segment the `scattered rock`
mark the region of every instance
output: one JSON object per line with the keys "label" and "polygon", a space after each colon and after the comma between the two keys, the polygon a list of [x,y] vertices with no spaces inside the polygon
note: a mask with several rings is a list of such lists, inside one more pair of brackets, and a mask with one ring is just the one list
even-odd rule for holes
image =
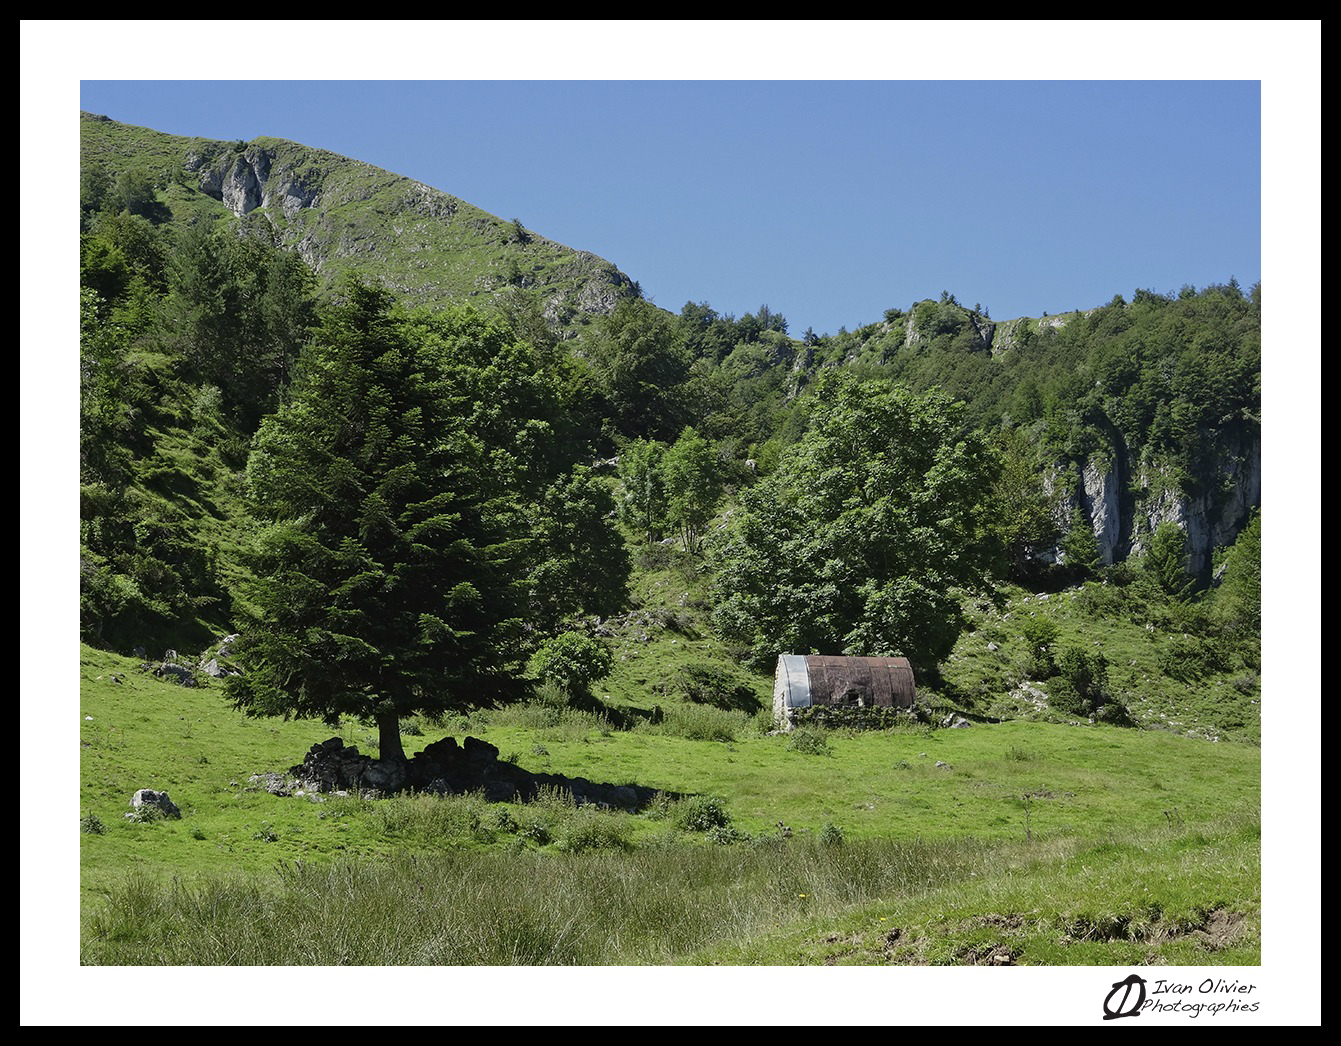
{"label": "scattered rock", "polygon": [[139,811],[145,807],[156,809],[162,816],[177,819],[181,819],[181,812],[166,793],[149,789],[140,789],[135,792],[131,799],[130,804],[134,811]]}
{"label": "scattered rock", "polygon": [[283,796],[294,794],[296,782],[293,778],[287,775],[273,772],[252,775],[248,782],[258,787],[264,788],[269,794]]}
{"label": "scattered rock", "polygon": [[194,674],[191,670],[180,665],[169,663],[164,663],[154,668],[153,673],[156,677],[171,681],[186,687],[193,687],[197,685]]}

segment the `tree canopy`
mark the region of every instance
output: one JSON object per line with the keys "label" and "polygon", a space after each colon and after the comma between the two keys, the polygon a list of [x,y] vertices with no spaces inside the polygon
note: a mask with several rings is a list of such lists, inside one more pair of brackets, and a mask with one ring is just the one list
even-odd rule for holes
{"label": "tree canopy", "polygon": [[760,662],[783,651],[907,656],[919,667],[929,668],[948,653],[959,631],[959,609],[951,588],[977,581],[990,556],[982,520],[983,493],[991,487],[998,461],[981,436],[964,430],[961,407],[937,392],[920,395],[889,383],[834,372],[821,380],[808,432],[784,457],[775,472],[745,494],[735,530],[718,551],[718,625],[726,636],[747,642]]}
{"label": "tree canopy", "polygon": [[238,651],[250,672],[230,681],[230,697],[250,714],[318,717],[332,723],[348,713],[377,721],[382,759],[402,757],[398,719],[509,697],[525,662],[524,616],[533,593],[533,566],[550,551],[533,549],[535,497],[542,503],[556,454],[547,417],[552,406],[527,345],[467,309],[408,319],[393,312],[389,294],[353,283],[346,303],[330,312],[304,361],[290,401],[261,425],[247,472],[255,515],[264,522],[252,555],[255,578],[245,591],[257,615]]}

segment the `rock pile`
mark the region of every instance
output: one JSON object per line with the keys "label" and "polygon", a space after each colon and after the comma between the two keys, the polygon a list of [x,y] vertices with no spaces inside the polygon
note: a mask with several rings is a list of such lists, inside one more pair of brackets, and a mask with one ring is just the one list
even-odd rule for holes
{"label": "rock pile", "polygon": [[[433,742],[407,762],[374,760],[336,737],[312,746],[302,764],[291,768],[293,783],[289,791],[327,792],[340,791],[379,795],[408,790],[441,794],[480,792],[490,801],[529,801],[543,788],[570,791],[576,803],[635,811],[648,805],[658,792],[642,786],[594,783],[584,778],[531,772],[500,758],[497,747],[474,737],[466,737],[461,745],[453,736]],[[277,792],[272,782],[267,782],[267,790]]]}

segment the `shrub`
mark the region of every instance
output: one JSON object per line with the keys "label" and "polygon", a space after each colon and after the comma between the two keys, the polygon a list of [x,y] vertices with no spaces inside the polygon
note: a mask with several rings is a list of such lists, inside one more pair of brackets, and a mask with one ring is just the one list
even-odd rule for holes
{"label": "shrub", "polygon": [[826,821],[821,827],[817,837],[820,844],[829,847],[839,847],[843,845],[844,835],[840,827],[830,821]]}
{"label": "shrub", "polygon": [[674,704],[665,708],[661,723],[652,729],[664,734],[694,740],[731,742],[735,740],[738,731],[744,728],[745,718],[742,713],[724,711],[711,706],[688,704]]}
{"label": "shrub", "polygon": [[608,649],[598,641],[580,633],[570,631],[545,641],[531,658],[529,667],[533,675],[557,686],[569,694],[587,694],[594,682],[608,675],[613,667],[613,659]]}
{"label": "shrub", "polygon": [[576,810],[560,827],[557,846],[562,850],[575,853],[595,849],[629,849],[626,827],[621,815],[601,812],[587,805]]}
{"label": "shrub", "polygon": [[100,835],[105,833],[106,829],[104,824],[96,814],[90,813],[81,818],[80,824],[82,833]]}
{"label": "shrub", "polygon": [[721,800],[715,797],[701,796],[690,796],[670,804],[669,814],[676,827],[683,831],[706,832],[729,825],[730,818]]}
{"label": "shrub", "polygon": [[751,836],[732,825],[718,825],[708,830],[706,836],[711,842],[721,845],[729,845],[741,842],[751,841]]}
{"label": "shrub", "polygon": [[1091,652],[1078,647],[1068,647],[1057,656],[1057,666],[1060,677],[1066,680],[1082,700],[1097,705],[1106,697],[1108,681],[1107,676],[1108,661],[1100,651]]}
{"label": "shrub", "polygon": [[1231,666],[1223,644],[1212,639],[1195,636],[1182,635],[1172,637],[1158,658],[1159,669],[1166,675],[1182,682],[1192,682],[1214,673],[1227,671]]}
{"label": "shrub", "polygon": [[791,751],[795,751],[810,755],[831,755],[827,734],[821,729],[810,727],[799,727],[790,734],[787,748]]}
{"label": "shrub", "polygon": [[1052,649],[1058,635],[1058,627],[1049,617],[1042,615],[1034,615],[1022,621],[1021,632],[1029,648],[1030,660],[1028,671],[1031,677],[1037,679],[1047,679],[1056,673],[1057,668]]}

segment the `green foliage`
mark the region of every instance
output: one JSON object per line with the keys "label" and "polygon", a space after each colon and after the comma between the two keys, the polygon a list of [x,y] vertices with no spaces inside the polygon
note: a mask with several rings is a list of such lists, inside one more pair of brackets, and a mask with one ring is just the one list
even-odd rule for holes
{"label": "green foliage", "polygon": [[624,493],[618,503],[619,517],[632,529],[640,534],[649,542],[661,537],[667,522],[667,504],[662,463],[665,453],[665,446],[657,441],[638,439],[627,444],[620,456],[619,473]]}
{"label": "green foliage", "polygon": [[1108,687],[1108,662],[1100,651],[1087,651],[1079,647],[1070,646],[1062,649],[1056,656],[1057,676],[1049,685],[1049,701],[1053,708],[1066,714],[1090,715],[1111,699]]}
{"label": "green foliage", "polygon": [[1193,582],[1187,571],[1186,534],[1177,523],[1165,522],[1160,525],[1153,534],[1144,561],[1144,569],[1165,595],[1175,599],[1187,598]]}
{"label": "green foliage", "polygon": [[621,815],[600,811],[588,806],[582,806],[564,820],[558,834],[557,845],[559,849],[571,853],[581,853],[592,850],[609,850],[622,851],[630,848],[627,825]]}
{"label": "green foliage", "polygon": [[1057,671],[1053,648],[1059,634],[1058,626],[1051,618],[1043,614],[1033,614],[1021,622],[1021,632],[1028,646],[1031,659],[1030,674],[1034,679],[1047,679]]}
{"label": "green foliage", "polygon": [[640,300],[624,300],[590,332],[586,342],[615,427],[622,435],[665,438],[683,427],[681,391],[689,371],[689,360],[674,321],[652,305]]}
{"label": "green foliage", "polygon": [[588,694],[593,683],[609,674],[612,666],[612,658],[608,649],[599,641],[575,632],[566,632],[542,643],[532,656],[529,667],[532,674],[559,687],[569,694]]}
{"label": "green foliage", "polygon": [[686,428],[674,444],[665,452],[661,465],[667,501],[667,518],[670,525],[678,529],[686,551],[693,554],[698,552],[705,528],[713,516],[720,490],[720,468],[710,445],[691,428]]}
{"label": "green foliage", "polygon": [[981,436],[963,430],[961,409],[938,394],[919,396],[899,387],[837,373],[825,376],[816,394],[810,429],[771,475],[743,494],[735,528],[717,549],[716,622],[725,637],[747,643],[761,665],[788,651],[908,656],[918,669],[930,669],[951,650],[960,627],[960,609],[950,589],[980,581],[989,557],[981,494],[995,479],[994,459]]}
{"label": "green foliage", "polygon": [[677,703],[664,708],[659,722],[638,727],[644,731],[696,741],[733,742],[747,727],[747,718],[744,713],[718,709],[708,705],[682,704]]}
{"label": "green foliage", "polygon": [[1099,547],[1092,525],[1078,508],[1072,512],[1070,527],[1060,545],[1064,564],[1072,575],[1077,578],[1084,578],[1090,576],[1099,568],[1101,560]]}
{"label": "green foliage", "polygon": [[792,730],[788,736],[787,749],[809,755],[832,755],[827,731],[815,727],[803,726]]}
{"label": "green foliage", "polygon": [[995,448],[1001,456],[1001,468],[992,492],[989,528],[994,539],[999,543],[1003,575],[1016,580],[1026,580],[1038,573],[1038,556],[1054,547],[1058,537],[1058,529],[1052,515],[1052,507],[1027,439],[1018,429],[1003,429],[994,437]]}
{"label": "green foliage", "polygon": [[542,493],[532,520],[530,552],[528,622],[541,632],[555,631],[564,619],[581,614],[608,616],[618,613],[627,604],[629,579],[632,568],[627,548],[614,525],[615,503],[608,485],[585,466],[577,466],[556,478]]}
{"label": "green foliage", "polygon": [[1157,662],[1160,669],[1168,677],[1189,683],[1204,679],[1211,675],[1230,671],[1232,664],[1227,643],[1218,637],[1208,637],[1183,634],[1170,637],[1164,645]]}
{"label": "green foliage", "polygon": [[268,226],[215,227],[202,223],[181,230],[171,256],[169,292],[163,306],[162,341],[180,360],[184,375],[190,380],[220,388],[226,412],[236,420],[243,432],[252,433],[262,417],[274,410],[291,379],[296,360],[316,320],[313,274],[297,255],[274,247]]}
{"label": "green foliage", "polygon": [[752,712],[759,709],[761,702],[753,689],[724,668],[710,662],[684,664],[677,669],[673,678],[673,689],[686,700],[699,704],[711,705],[723,709],[734,709]]}
{"label": "green foliage", "polygon": [[731,820],[724,803],[720,798],[708,796],[689,796],[672,802],[668,809],[668,815],[675,827],[682,831],[693,832],[708,832],[713,829],[726,827],[730,825]]}
{"label": "green foliage", "polygon": [[1257,513],[1239,534],[1223,561],[1223,576],[1214,596],[1214,605],[1231,632],[1247,639],[1260,636],[1261,624],[1261,516]]}
{"label": "green foliage", "polygon": [[251,552],[256,577],[247,590],[260,619],[246,631],[237,655],[251,670],[229,681],[229,696],[250,714],[319,717],[334,723],[342,714],[376,718],[383,759],[400,754],[398,718],[422,712],[432,714],[513,694],[523,641],[520,623],[526,595],[528,507],[520,499],[538,485],[533,463],[544,460],[544,403],[527,350],[469,310],[407,320],[392,314],[390,296],[357,283],[349,286],[347,301],[328,315],[290,402],[261,426],[247,473],[256,513],[263,524]]}
{"label": "green foliage", "polygon": [[86,834],[101,835],[105,834],[106,828],[103,822],[96,814],[89,813],[81,817],[80,826],[81,831]]}

